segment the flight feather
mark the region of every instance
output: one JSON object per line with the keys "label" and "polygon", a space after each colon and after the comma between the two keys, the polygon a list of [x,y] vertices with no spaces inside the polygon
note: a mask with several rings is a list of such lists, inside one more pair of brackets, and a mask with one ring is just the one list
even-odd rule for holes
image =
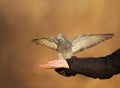
{"label": "flight feather", "polygon": [[71,41],[72,43],[72,51],[73,53],[77,53],[78,52],[86,49],[94,46],[102,42],[103,41],[107,40],[111,38],[113,38],[111,37],[115,35],[112,33],[110,34],[83,34],[76,37]]}

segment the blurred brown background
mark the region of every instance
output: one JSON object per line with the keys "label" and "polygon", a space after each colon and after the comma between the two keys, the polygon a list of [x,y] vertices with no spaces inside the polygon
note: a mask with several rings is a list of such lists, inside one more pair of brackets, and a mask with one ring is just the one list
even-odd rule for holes
{"label": "blurred brown background", "polygon": [[114,33],[117,35],[113,38],[97,46],[77,54],[76,56],[81,57],[87,57],[94,56],[92,57],[104,56],[111,53],[120,47],[120,20],[120,0],[0,0],[0,88],[119,88],[120,86],[119,81],[120,83],[120,75],[117,75],[108,80],[104,80],[94,79],[80,75],[74,77],[66,78],[59,75],[52,70],[46,70],[36,68],[40,64],[46,63],[47,61],[52,60],[57,58],[56,52],[42,46],[38,46],[32,43],[31,39],[40,37],[44,37],[52,35],[57,37],[57,33],[63,33],[69,40],[76,36],[80,34],[97,33]]}

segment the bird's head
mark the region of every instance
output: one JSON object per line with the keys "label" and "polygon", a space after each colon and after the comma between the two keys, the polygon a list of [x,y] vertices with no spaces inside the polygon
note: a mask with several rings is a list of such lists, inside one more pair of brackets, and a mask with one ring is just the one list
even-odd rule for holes
{"label": "bird's head", "polygon": [[59,34],[58,35],[58,41],[61,43],[65,43],[67,40],[63,34],[61,33]]}

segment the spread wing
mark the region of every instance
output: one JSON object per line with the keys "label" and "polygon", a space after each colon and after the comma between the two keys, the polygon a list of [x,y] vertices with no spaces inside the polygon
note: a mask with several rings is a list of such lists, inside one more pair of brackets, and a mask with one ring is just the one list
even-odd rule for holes
{"label": "spread wing", "polygon": [[73,53],[76,53],[83,50],[94,46],[102,42],[103,41],[110,39],[108,38],[113,38],[111,37],[115,35],[111,33],[112,34],[83,34],[76,37],[71,41],[72,45],[72,49]]}
{"label": "spread wing", "polygon": [[42,45],[43,45],[54,50],[57,50],[57,38],[53,37],[44,37],[46,38],[41,38],[33,39],[32,41],[37,44]]}

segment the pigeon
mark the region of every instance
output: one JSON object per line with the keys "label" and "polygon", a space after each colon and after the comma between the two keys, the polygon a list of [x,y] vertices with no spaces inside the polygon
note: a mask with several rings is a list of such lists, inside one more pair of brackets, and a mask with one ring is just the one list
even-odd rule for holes
{"label": "pigeon", "polygon": [[57,51],[58,55],[58,59],[69,59],[75,54],[89,48],[97,45],[104,41],[109,39],[113,37],[114,35],[114,33],[102,34],[82,34],[77,36],[70,41],[61,33],[59,35],[58,33],[58,38],[51,36],[39,38],[33,39],[32,41],[37,44],[46,46],[47,47],[56,51]]}

